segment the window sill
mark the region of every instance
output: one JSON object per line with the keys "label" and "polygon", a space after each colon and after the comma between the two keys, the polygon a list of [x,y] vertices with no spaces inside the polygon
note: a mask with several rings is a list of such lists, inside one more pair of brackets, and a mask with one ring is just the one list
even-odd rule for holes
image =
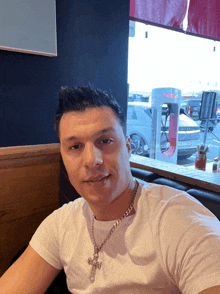
{"label": "window sill", "polygon": [[203,188],[210,191],[219,193],[220,189],[220,175],[186,167],[153,159],[140,156],[132,154],[130,160],[130,166],[133,167],[138,168],[152,172],[164,177],[180,182],[194,186],[198,188]]}

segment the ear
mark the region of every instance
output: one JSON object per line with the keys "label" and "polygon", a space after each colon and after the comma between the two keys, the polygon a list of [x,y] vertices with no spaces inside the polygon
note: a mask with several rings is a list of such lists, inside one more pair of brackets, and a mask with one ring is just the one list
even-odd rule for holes
{"label": "ear", "polygon": [[125,141],[126,139],[126,146],[128,151],[129,157],[130,159],[131,155],[131,140],[130,136],[126,136]]}

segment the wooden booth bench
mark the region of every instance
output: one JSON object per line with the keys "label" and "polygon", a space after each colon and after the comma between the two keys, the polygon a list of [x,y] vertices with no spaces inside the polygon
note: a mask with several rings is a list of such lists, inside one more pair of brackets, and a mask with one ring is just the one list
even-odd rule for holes
{"label": "wooden booth bench", "polygon": [[0,276],[4,273],[14,255],[21,249],[28,244],[32,236],[41,222],[51,213],[59,207],[60,170],[60,159],[59,144],[49,144],[45,145],[41,145],[14,147],[0,148]]}

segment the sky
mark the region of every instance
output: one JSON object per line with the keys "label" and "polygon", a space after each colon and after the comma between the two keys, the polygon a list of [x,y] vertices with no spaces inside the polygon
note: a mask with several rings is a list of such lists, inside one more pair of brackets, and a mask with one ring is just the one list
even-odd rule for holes
{"label": "sky", "polygon": [[[152,88],[161,87],[174,87],[180,89],[183,93],[213,90],[220,90],[220,42],[192,36],[186,34],[136,22],[135,37],[129,37],[128,72],[128,82],[130,85],[130,92],[135,91],[142,91],[151,92]],[[147,31],[148,38],[144,38]],[[212,50],[215,45],[215,51]]]}

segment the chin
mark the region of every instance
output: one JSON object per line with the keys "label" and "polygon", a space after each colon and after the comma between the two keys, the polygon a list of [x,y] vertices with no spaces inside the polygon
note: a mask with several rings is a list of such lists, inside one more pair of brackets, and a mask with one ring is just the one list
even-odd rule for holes
{"label": "chin", "polygon": [[105,190],[105,191],[84,190],[81,194],[84,199],[89,203],[93,204],[94,205],[98,205],[103,206],[101,205],[106,205],[110,204],[113,200],[114,199],[112,194],[112,190],[108,191]]}

